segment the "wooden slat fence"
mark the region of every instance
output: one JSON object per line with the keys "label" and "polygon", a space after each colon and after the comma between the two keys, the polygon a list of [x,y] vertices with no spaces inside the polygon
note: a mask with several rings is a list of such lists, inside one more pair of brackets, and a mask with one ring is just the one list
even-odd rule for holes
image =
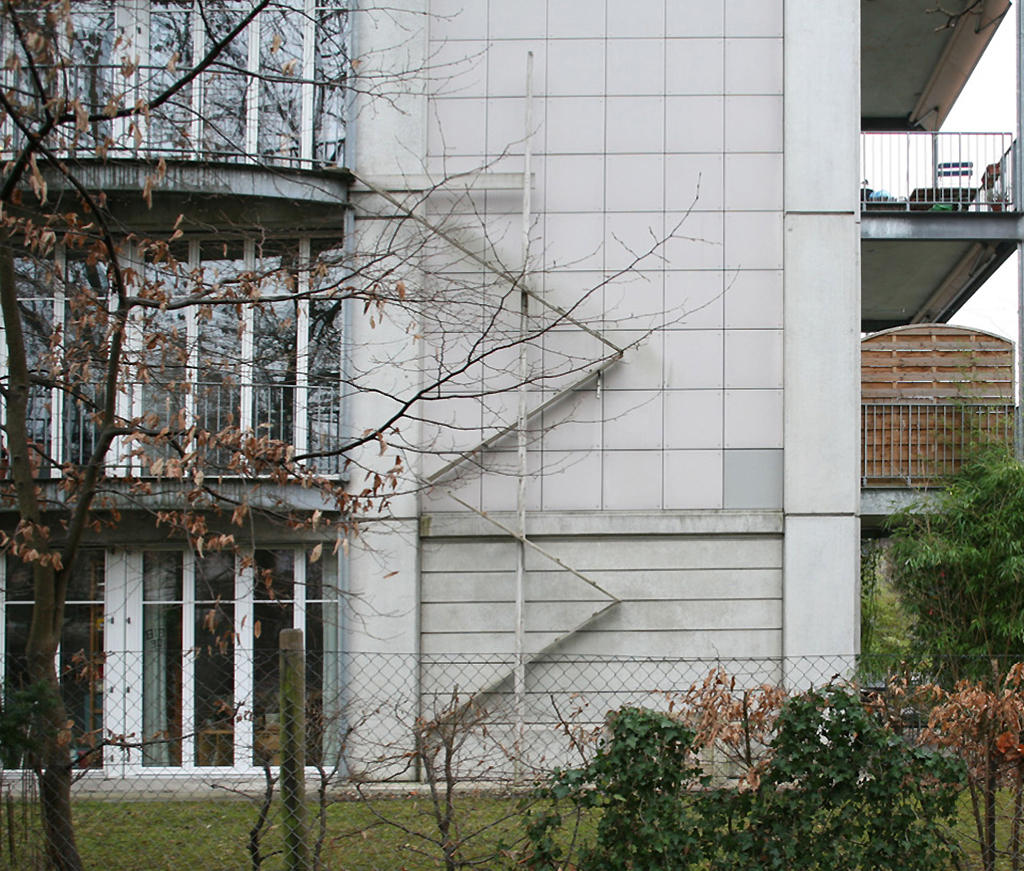
{"label": "wooden slat fence", "polygon": [[897,486],[926,485],[955,472],[975,445],[994,440],[1012,440],[1014,383],[1014,343],[983,332],[940,324],[900,327],[866,337],[862,342],[862,486]]}

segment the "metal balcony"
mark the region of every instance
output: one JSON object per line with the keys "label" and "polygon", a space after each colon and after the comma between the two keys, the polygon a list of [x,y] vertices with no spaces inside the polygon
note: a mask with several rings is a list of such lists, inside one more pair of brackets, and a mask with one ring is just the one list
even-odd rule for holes
{"label": "metal balcony", "polygon": [[[177,385],[171,390],[150,383],[132,385],[131,393],[140,403],[146,428],[177,427],[181,409],[185,409],[186,421],[193,420],[200,429],[213,434],[235,427],[251,428],[257,436],[296,445],[298,452],[330,452],[342,444],[343,426],[341,395],[337,384],[299,387],[283,384],[241,385],[229,382],[200,382],[191,386]],[[32,397],[29,410],[30,437],[58,463],[65,462],[80,464],[88,460],[95,446],[94,412],[81,403],[67,400],[59,417],[54,416],[52,399],[41,391]],[[342,473],[344,456],[330,455],[305,461],[302,466],[317,474],[332,476]],[[219,466],[230,477],[231,448],[212,443],[206,446],[207,460],[215,470]],[[112,455],[108,458],[108,470],[115,475],[133,471],[125,458]],[[251,404],[246,421],[241,420],[240,409],[244,394]],[[145,452],[171,456],[170,448],[151,446]],[[52,469],[41,462],[38,474],[43,478],[51,477]],[[301,433],[295,429],[304,417],[306,425]],[[145,469],[134,469],[136,473],[145,474]]]}
{"label": "metal balcony", "polygon": [[956,473],[965,459],[981,444],[994,442],[1013,443],[1014,406],[1009,404],[931,403],[863,403],[862,408],[862,462],[861,483],[863,487],[917,487],[933,485],[946,476]]}
{"label": "metal balcony", "polygon": [[1012,135],[1008,133],[863,133],[861,141],[861,208],[867,212],[993,212],[1016,211],[1017,198],[1013,189],[1014,167],[1014,152]]}
{"label": "metal balcony", "polygon": [[1020,236],[1019,195],[1014,189],[1016,144],[1010,133],[863,133],[861,143],[862,331],[871,332],[906,323],[946,323],[1013,252]]}

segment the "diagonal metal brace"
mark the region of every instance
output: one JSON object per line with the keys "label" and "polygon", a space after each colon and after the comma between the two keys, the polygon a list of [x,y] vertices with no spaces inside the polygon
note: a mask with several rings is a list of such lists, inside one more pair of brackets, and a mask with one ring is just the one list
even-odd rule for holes
{"label": "diagonal metal brace", "polygon": [[[574,627],[557,637],[540,649],[523,657],[521,664],[524,667],[550,653],[569,639],[592,625],[622,601],[596,582],[528,539],[526,536],[509,527],[492,517],[486,512],[471,505],[453,494],[448,494],[453,500],[475,513],[509,535],[584,582],[610,600]],[[480,698],[493,694],[506,682],[514,677],[519,664],[517,663],[483,688],[474,692],[459,710],[465,710]]]}
{"label": "diagonal metal brace", "polygon": [[408,207],[392,194],[376,185],[371,181],[353,173],[353,177],[361,184],[399,210],[404,217],[419,224],[480,266],[502,279],[513,287],[525,293],[546,308],[556,313],[560,319],[574,325],[595,338],[620,356],[624,350],[601,333],[572,316],[568,311],[539,295],[526,284],[524,275],[517,275],[477,254],[451,234]]}
{"label": "diagonal metal brace", "polygon": [[[578,379],[535,407],[527,411],[525,420],[530,421],[562,400],[566,395],[570,394],[596,378],[621,360],[623,352],[619,352],[592,369],[586,370]],[[492,435],[469,450],[462,452],[455,458],[425,478],[427,484],[435,484],[461,465],[469,461],[519,428],[519,422],[517,421],[502,428]]]}

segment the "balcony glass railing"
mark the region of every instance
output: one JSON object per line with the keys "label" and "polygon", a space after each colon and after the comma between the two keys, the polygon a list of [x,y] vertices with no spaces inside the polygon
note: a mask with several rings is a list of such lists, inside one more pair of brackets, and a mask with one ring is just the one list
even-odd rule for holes
{"label": "balcony glass railing", "polygon": [[[284,0],[263,10],[223,50],[219,57],[201,74],[160,105],[128,120],[101,117],[112,109],[147,105],[177,82],[210,52],[211,46],[231,32],[252,7],[248,0],[220,0],[215,4],[134,0],[131,4],[109,0],[76,0],[59,34],[62,68],[54,98],[77,101],[94,120],[67,128],[60,145],[65,152],[79,157],[158,158],[224,163],[258,163],[281,167],[308,167],[340,164],[345,133],[344,96],[350,71],[347,12],[340,0]],[[9,66],[0,79],[10,94],[34,94],[28,69]],[[22,133],[8,120],[1,131],[15,149]],[[49,111],[39,100],[24,107],[27,114]],[[49,24],[33,20],[33,27],[45,33]]]}
{"label": "balcony glass railing", "polygon": [[1014,165],[1014,143],[1010,133],[863,133],[861,139],[861,204],[864,211],[955,211],[988,212],[1016,211],[1016,197],[1013,188]]}
{"label": "balcony glass railing", "polygon": [[1011,443],[1013,438],[1014,406],[989,404],[863,403],[862,408],[862,486],[925,486],[958,471],[962,463],[979,444],[994,442]]}

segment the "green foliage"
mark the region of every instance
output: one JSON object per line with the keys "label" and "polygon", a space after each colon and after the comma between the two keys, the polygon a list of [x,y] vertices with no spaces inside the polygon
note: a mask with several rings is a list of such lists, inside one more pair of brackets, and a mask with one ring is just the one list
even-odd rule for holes
{"label": "green foliage", "polygon": [[888,562],[885,546],[880,539],[868,539],[861,543],[861,658],[862,677],[868,680],[877,680],[883,675],[899,669],[900,664],[908,660],[911,654],[908,631],[911,620],[903,608],[899,596],[893,587],[887,571]]}
{"label": "green foliage", "polygon": [[957,798],[964,780],[963,766],[956,760],[926,749],[913,747],[891,732],[848,690],[831,687],[791,698],[780,715],[769,766],[757,790],[750,794],[736,793],[714,868],[803,869],[810,871],[837,868],[867,871],[944,871],[951,866],[951,850],[944,836],[957,814]]}
{"label": "green foliage", "polygon": [[[980,677],[991,672],[990,657],[1020,657],[1024,652],[1024,469],[1005,449],[990,447],[978,453],[932,502],[922,502],[895,515],[891,522],[894,581],[903,605],[912,618],[912,638],[916,653],[932,658],[967,658],[967,665],[954,672],[955,676]],[[972,657],[978,668],[969,668]]]}
{"label": "green foliage", "polygon": [[[662,869],[670,871],[695,867],[702,858],[699,820],[691,811],[700,772],[693,759],[694,732],[672,716],[646,709],[624,707],[609,719],[609,736],[602,742],[594,759],[585,768],[557,771],[541,795],[559,802],[567,800],[579,809],[601,811],[594,844],[581,850],[580,866],[588,871],[626,871],[630,869]],[[563,864],[563,850],[553,833],[564,822],[558,810],[537,809],[528,815],[527,832],[533,849],[527,867],[538,869],[560,868]]]}
{"label": "green foliage", "polygon": [[[959,761],[906,743],[863,706],[855,692],[831,687],[789,699],[779,716],[766,765],[754,788],[708,787],[710,780],[694,762],[693,732],[668,714],[625,708],[610,721],[610,735],[588,767],[557,773],[544,789],[545,797],[602,812],[595,843],[579,851],[578,867],[589,871],[703,868],[709,871],[759,871],[763,869],[821,871],[841,868],[853,871],[944,871],[952,866],[952,850],[944,836],[957,813],[957,799],[965,775]],[[533,811],[527,832],[534,849],[527,866],[539,870],[570,867],[554,833],[564,823],[560,811]]]}
{"label": "green foliage", "polygon": [[38,729],[34,735],[33,726],[38,724],[42,714],[52,709],[55,700],[46,684],[41,683],[15,690],[8,690],[5,694],[0,712],[0,765],[5,768],[18,768],[23,767],[25,755],[37,749],[39,745]]}

